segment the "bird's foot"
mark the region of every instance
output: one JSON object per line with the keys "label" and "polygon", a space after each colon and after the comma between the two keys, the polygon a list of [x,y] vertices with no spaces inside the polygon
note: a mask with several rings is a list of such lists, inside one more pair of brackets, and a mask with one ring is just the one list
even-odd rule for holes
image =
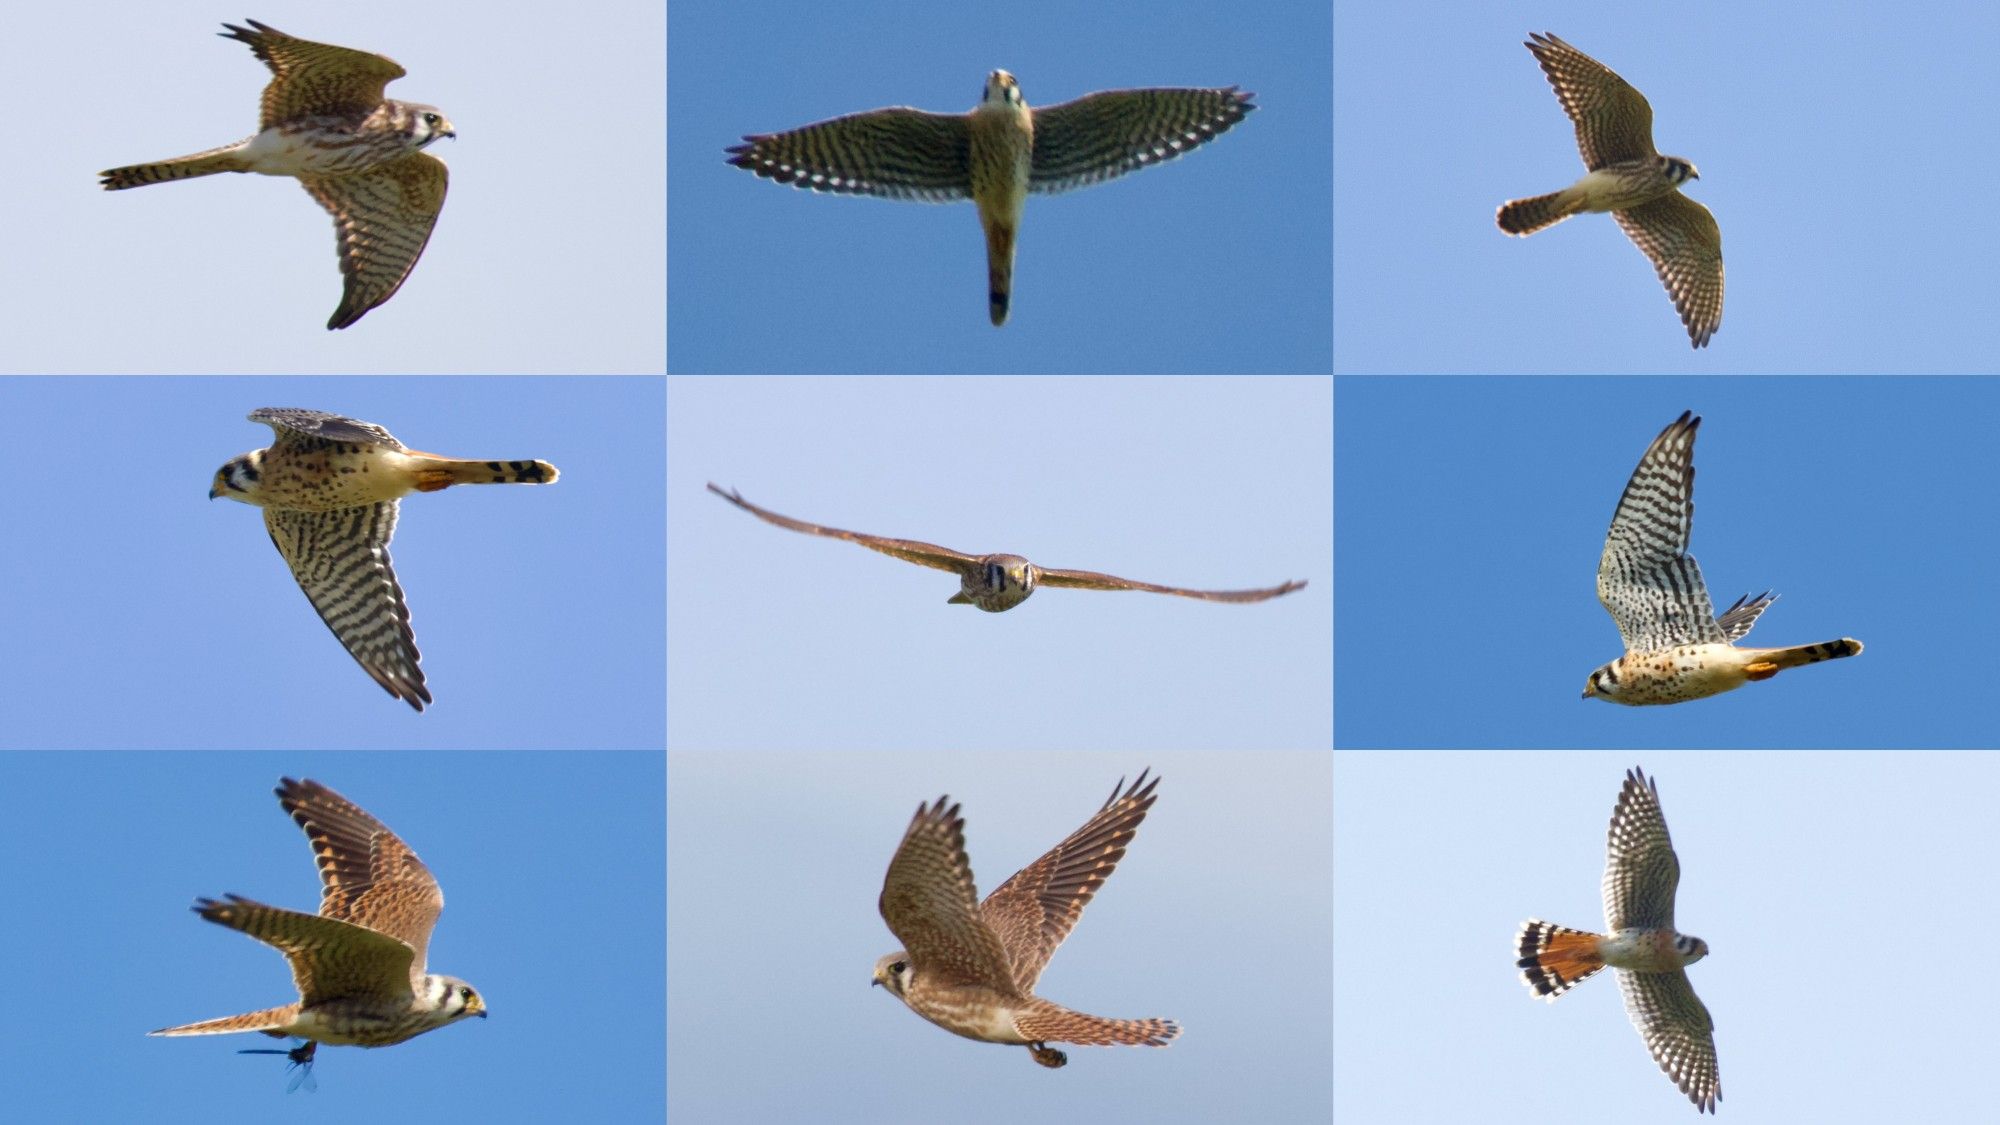
{"label": "bird's foot", "polygon": [[1781,670],[1777,664],[1769,662],[1758,662],[1745,666],[1746,677],[1751,681],[1762,681],[1773,677]]}
{"label": "bird's foot", "polygon": [[1028,1047],[1035,1062],[1043,1066],[1051,1068],[1059,1068],[1066,1065],[1067,1057],[1065,1053],[1059,1050],[1051,1048],[1040,1042],[1032,1042]]}

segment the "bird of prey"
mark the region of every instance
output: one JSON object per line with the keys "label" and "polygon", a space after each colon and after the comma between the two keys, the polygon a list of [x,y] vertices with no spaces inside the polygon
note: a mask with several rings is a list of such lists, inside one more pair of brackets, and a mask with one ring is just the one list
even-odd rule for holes
{"label": "bird of prey", "polygon": [[426,971],[427,946],[444,902],[437,882],[415,853],[381,822],[320,782],[284,778],[276,791],[282,806],[309,838],[324,887],[319,913],[311,914],[270,906],[236,895],[197,899],[193,910],[204,919],[239,931],[281,951],[290,963],[300,1001],[253,1012],[152,1031],[156,1037],[259,1032],[276,1038],[299,1037],[305,1044],[287,1053],[295,1065],[309,1067],[319,1044],[385,1047],[472,1016],[486,1018],[485,1001],[466,981]]}
{"label": "bird of prey", "polygon": [[969,604],[989,612],[1001,612],[1024,602],[1038,587],[1072,588],[1096,590],[1139,590],[1219,602],[1243,603],[1267,600],[1305,587],[1306,581],[1290,581],[1275,587],[1229,591],[1209,591],[1156,585],[1089,571],[1042,568],[1019,556],[1007,554],[972,555],[924,542],[876,536],[813,524],[780,515],[745,501],[735,490],[726,491],[709,482],[708,489],[729,502],[774,525],[807,534],[845,540],[912,563],[959,574],[961,591],[947,600],[947,604]]}
{"label": "bird of prey", "polygon": [[1535,995],[1553,1002],[1570,988],[1608,965],[1616,968],[1629,1016],[1659,1066],[1700,1111],[1713,1113],[1720,1094],[1713,1020],[1692,987],[1685,968],[1709,954],[1705,941],[1675,931],[1674,908],[1680,870],[1659,803],[1656,783],[1636,768],[1627,773],[1609,828],[1606,866],[1602,887],[1607,933],[1600,935],[1529,919],[1514,940],[1523,981]]}
{"label": "bird of prey", "polygon": [[375,54],[295,38],[251,19],[247,28],[227,24],[222,36],[246,43],[275,74],[262,95],[258,134],[237,143],[164,161],[115,168],[100,173],[106,191],[226,172],[245,172],[294,177],[335,220],[344,298],[327,323],[327,329],[344,329],[392,297],[410,274],[429,239],[447,193],[447,168],[423,149],[441,137],[456,137],[453,125],[435,106],[385,99],[385,84],[407,74],[395,61]]}
{"label": "bird of prey", "polygon": [[1164,1046],[1182,1030],[1172,1019],[1113,1020],[1072,1011],[1034,995],[1034,987],[1054,951],[1068,935],[1094,894],[1115,868],[1155,799],[1156,778],[1149,784],[1144,771],[1127,789],[1122,779],[1100,811],[1075,832],[979,902],[967,857],[959,806],[942,797],[931,807],[920,804],[886,873],[878,907],[890,930],[907,947],[878,959],[872,978],[922,1017],[958,1035],[980,1041],[1027,1046],[1035,1062],[1051,1069],[1064,1066],[1068,1056],[1046,1043]]}
{"label": "bird of prey", "polygon": [[1587,175],[1561,192],[1508,202],[1498,210],[1497,225],[1509,235],[1525,236],[1580,212],[1609,212],[1653,264],[1687,330],[1694,348],[1706,347],[1721,321],[1724,280],[1719,227],[1709,210],[1679,190],[1699,174],[1690,160],[1658,154],[1652,138],[1652,111],[1645,97],[1614,72],[1553,35],[1534,34],[1526,45],[1536,57],[1573,124]]}
{"label": "bird of prey", "polygon": [[780,133],[743,136],[746,143],[727,148],[730,163],[776,182],[812,190],[932,202],[975,201],[986,237],[991,324],[1000,326],[1008,319],[1016,237],[1027,194],[1060,192],[1101,182],[1174,158],[1228,130],[1255,107],[1251,94],[1235,88],[1161,88],[1102,91],[1054,106],[1030,110],[1013,75],[997,69],[986,80],[980,104],[967,114],[937,114],[906,107],[884,108],[830,119]]}
{"label": "bird of prey", "polygon": [[1630,705],[1669,704],[1718,694],[1777,674],[1782,669],[1860,654],[1864,645],[1851,638],[1781,649],[1735,647],[1775,598],[1771,593],[1741,597],[1717,618],[1696,560],[1687,552],[1692,524],[1693,444],[1701,419],[1686,411],[1654,440],[1629,479],[1607,534],[1597,579],[1598,597],[1618,625],[1627,653],[1591,673],[1582,696]]}
{"label": "bird of prey", "polygon": [[209,498],[224,497],[263,508],[267,531],[317,612],[362,668],[384,689],[419,711],[432,700],[421,669],[402,589],[392,568],[388,548],[397,521],[399,498],[412,492],[433,492],[458,484],[551,484],[560,476],[554,465],[538,460],[494,461],[455,460],[409,449],[380,426],[321,411],[292,408],[262,408],[247,417],[274,428],[273,445],[232,458],[214,473]]}

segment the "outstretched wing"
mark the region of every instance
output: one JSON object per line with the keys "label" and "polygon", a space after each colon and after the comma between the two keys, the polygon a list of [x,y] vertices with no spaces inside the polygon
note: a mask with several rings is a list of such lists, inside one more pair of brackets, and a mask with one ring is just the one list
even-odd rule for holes
{"label": "outstretched wing", "polygon": [[409,945],[397,938],[342,920],[275,907],[234,895],[225,895],[223,900],[197,899],[194,909],[203,919],[236,930],[276,948],[287,957],[304,1006],[345,998],[366,997],[392,1000],[411,996],[414,979],[423,972]]}
{"label": "outstretched wing", "polygon": [[1212,591],[1164,586],[1131,580],[1092,571],[1039,568],[1037,584],[1043,587],[1060,587],[1109,591],[1124,590],[1138,590],[1220,602],[1243,603],[1262,601],[1292,592],[1307,585],[1306,581],[1289,581],[1279,586],[1248,590]]}
{"label": "outstretched wing", "polygon": [[1687,553],[1694,507],[1692,454],[1699,418],[1686,411],[1655,438],[1629,479],[1608,531],[1597,582],[1599,600],[1615,619],[1628,652],[1649,652],[1693,643],[1728,643],[1730,638],[1715,618],[1711,601],[1695,559]]}
{"label": "outstretched wing", "polygon": [[249,29],[225,23],[227,30],[219,35],[246,43],[275,75],[262,94],[259,129],[307,116],[364,116],[382,104],[386,84],[407,74],[401,66],[381,55],[294,38],[266,24],[248,19]]}
{"label": "outstretched wing", "polygon": [[971,197],[969,120],[966,116],[937,114],[906,107],[891,107],[834,118],[780,133],[744,136],[744,144],[727,147],[728,163],[780,183],[811,190],[932,202],[948,202]]}
{"label": "outstretched wing", "polygon": [[1010,960],[1015,981],[1024,992],[1032,991],[1053,953],[1065,939],[1100,886],[1114,870],[1156,798],[1157,777],[1149,783],[1144,771],[1121,796],[1122,778],[1098,813],[1054,848],[1002,884],[980,906],[981,916],[998,936]]}
{"label": "outstretched wing", "polygon": [[932,979],[972,983],[1012,991],[1013,978],[1006,950],[981,914],[963,839],[964,823],[957,804],[947,806],[948,798],[942,797],[932,806],[919,806],[887,870],[877,909],[920,971]]}
{"label": "outstretched wing", "polygon": [[276,435],[276,448],[294,444],[300,438],[382,447],[397,451],[407,451],[405,446],[381,426],[326,412],[302,408],[260,408],[248,415],[248,420],[272,426]]}
{"label": "outstretched wing", "polygon": [[709,482],[708,489],[724,499],[774,525],[808,534],[845,540],[906,561],[963,575],[979,565],[981,561],[973,556],[929,543],[876,536],[813,524],[783,516],[749,503],[733,490],[726,491]]}
{"label": "outstretched wing", "polygon": [[1653,158],[1656,154],[1652,134],[1652,112],[1646,99],[1619,75],[1552,34],[1532,33],[1526,45],[1536,57],[1575,128],[1580,154],[1587,169],[1597,170],[1612,162]]}
{"label": "outstretched wing", "polygon": [[1712,1113],[1721,1096],[1712,1018],[1694,991],[1685,970],[1662,973],[1645,973],[1620,970],[1618,974],[1629,1016],[1659,1066],[1700,1111]]}
{"label": "outstretched wing", "polygon": [[365,671],[384,689],[419,711],[433,699],[426,686],[404,596],[391,564],[388,548],[396,524],[398,501],[317,512],[267,507],[262,508],[268,533],[321,618]]}
{"label": "outstretched wing", "polygon": [[1221,135],[1254,109],[1253,94],[1233,88],[1153,88],[1096,92],[1059,105],[1032,110],[1034,142],[1028,190],[1038,193],[1055,193],[1112,179],[1144,167],[1170,160]]}
{"label": "outstretched wing", "polygon": [[276,791],[282,806],[307,835],[324,885],[320,915],[348,922],[394,937],[413,948],[412,976],[419,980],[425,971],[428,941],[443,907],[442,891],[418,855],[379,820],[317,781],[284,778]]}
{"label": "outstretched wing", "polygon": [[1635,768],[1627,774],[1608,829],[1606,866],[1602,889],[1608,933],[1632,928],[1672,931],[1674,927],[1674,902],[1679,876],[1679,864],[1671,844],[1654,781]]}

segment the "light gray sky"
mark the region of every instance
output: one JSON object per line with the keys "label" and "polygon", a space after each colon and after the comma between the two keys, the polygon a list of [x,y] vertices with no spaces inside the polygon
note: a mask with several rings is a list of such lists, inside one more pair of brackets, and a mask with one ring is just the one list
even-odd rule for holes
{"label": "light gray sky", "polygon": [[437,105],[459,132],[429,149],[451,168],[450,192],[429,247],[399,294],[345,331],[323,328],[342,293],[332,220],[294,181],[256,175],[220,175],[111,193],[97,186],[99,170],[207,150],[252,135],[268,71],[246,45],[216,35],[246,14],[234,8],[99,0],[81,5],[12,5],[4,25],[15,51],[0,80],[6,103],[33,110],[10,116],[10,146],[34,153],[0,181],[0,211],[14,217],[0,278],[0,370],[35,372],[235,373],[658,372],[664,365],[664,6],[618,0],[583,0],[558,6],[513,0],[470,8],[437,0],[355,0],[340,4],[266,0],[254,17],[294,36],[388,55],[410,73],[387,88],[388,97]]}
{"label": "light gray sky", "polygon": [[1993,890],[1995,755],[1962,753],[1661,752],[1340,752],[1335,755],[1335,1119],[1342,1121],[1572,1121],[1689,1122],[1695,1111],[1654,1064],[1628,1020],[1611,973],[1587,980],[1553,1004],[1533,998],[1513,967],[1512,938],[1531,916],[1579,929],[1603,929],[1600,891],[1607,827],[1626,769],[1640,765],[1654,778],[1682,871],[1676,914],[1678,929],[1708,941],[1712,953],[1687,971],[1715,1021],[1724,1118],[1763,1121],[1972,1121],[1990,1116],[1991,1015],[1997,992],[1980,950],[2000,921]]}
{"label": "light gray sky", "polygon": [[[1326,752],[974,753],[943,747],[916,753],[669,753],[668,841],[669,1119],[679,1121],[937,1122],[940,1104],[958,1105],[962,1120],[1105,1120],[1325,1122],[1329,1111],[1330,761]],[[947,794],[962,805],[969,859],[982,896],[1090,818],[1118,782],[1149,766],[1161,777],[1157,799],[1126,855],[1051,962],[1037,992],[1069,1007],[1114,1018],[1168,1017],[1185,1028],[1169,1048],[1074,1048],[1063,1070],[1037,1067],[1024,1048],[975,1043],[928,1024],[869,981],[874,960],[898,947],[875,908],[883,874],[917,805]]]}
{"label": "light gray sky", "polygon": [[[1075,748],[1132,750],[1327,747],[1331,742],[1331,380],[1327,378],[990,379],[960,378],[674,378],[668,384],[668,745],[675,749]],[[1163,584],[1238,590],[1305,578],[1307,588],[1260,604],[1230,605],[1143,593],[1045,589],[1000,615],[947,603],[959,580],[851,544],[775,528],[704,490],[710,480],[783,515],[860,532],[919,539],[970,552],[1011,551],[1048,566],[1085,568]]]}

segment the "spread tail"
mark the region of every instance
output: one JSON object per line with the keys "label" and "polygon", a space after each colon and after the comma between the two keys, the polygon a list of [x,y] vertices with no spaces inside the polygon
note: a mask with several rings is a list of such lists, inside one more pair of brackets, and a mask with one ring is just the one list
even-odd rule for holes
{"label": "spread tail", "polygon": [[1516,965],[1522,972],[1522,978],[1535,995],[1552,1001],[1573,986],[1604,968],[1605,963],[1599,950],[1599,935],[1571,929],[1536,920],[1529,920],[1523,926],[1516,939],[1518,959]]}
{"label": "spread tail", "polygon": [[1499,208],[1496,219],[1500,228],[1509,235],[1525,236],[1561,221],[1576,213],[1579,209],[1566,190],[1546,195],[1511,201]]}
{"label": "spread tail", "polygon": [[295,1020],[299,1011],[299,1005],[291,1004],[263,1010],[152,1031],[147,1034],[154,1036],[181,1036],[226,1034],[246,1032],[262,1032],[279,1038],[289,1034],[283,1030]]}

